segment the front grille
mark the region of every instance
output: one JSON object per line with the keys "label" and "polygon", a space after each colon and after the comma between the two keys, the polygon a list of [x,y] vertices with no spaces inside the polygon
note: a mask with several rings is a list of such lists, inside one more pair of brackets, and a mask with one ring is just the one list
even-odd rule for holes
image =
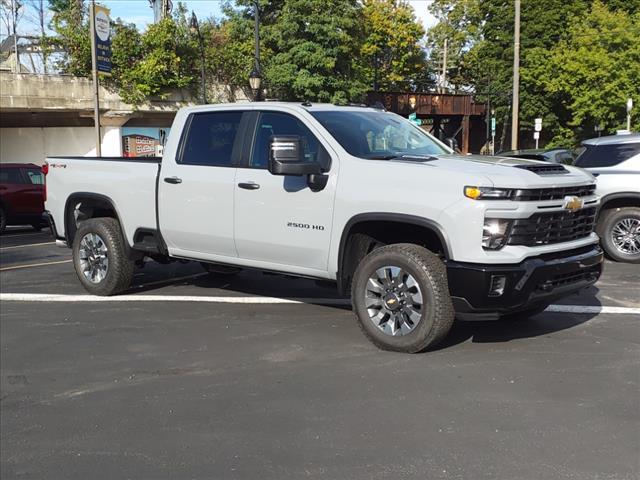
{"label": "front grille", "polygon": [[596,279],[600,276],[601,267],[599,264],[577,272],[571,272],[557,275],[536,287],[536,291],[548,292],[558,287],[561,287],[585,281],[591,281]]}
{"label": "front grille", "polygon": [[572,196],[585,197],[593,195],[596,188],[596,184],[589,184],[591,185],[572,186],[568,187],[552,188],[528,189],[522,189],[514,190],[512,193],[511,199],[517,201],[535,201],[562,200],[566,196]]}
{"label": "front grille", "polygon": [[571,241],[589,236],[594,229],[596,213],[596,208],[592,207],[575,212],[564,211],[554,212],[537,213],[526,219],[517,219],[513,222],[507,243],[509,245],[537,246]]}
{"label": "front grille", "polygon": [[558,164],[530,164],[526,165],[517,165],[514,167],[530,171],[539,175],[549,175],[566,174],[570,172],[563,166]]}

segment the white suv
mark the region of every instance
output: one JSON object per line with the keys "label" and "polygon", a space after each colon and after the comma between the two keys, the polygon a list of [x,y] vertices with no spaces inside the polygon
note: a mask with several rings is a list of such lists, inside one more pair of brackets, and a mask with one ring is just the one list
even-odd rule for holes
{"label": "white suv", "polygon": [[613,259],[626,262],[640,263],[640,134],[622,134],[591,139],[582,143],[585,148],[576,161],[575,165],[586,169],[597,177],[597,193],[601,198],[601,206],[596,230],[600,237],[605,252]]}

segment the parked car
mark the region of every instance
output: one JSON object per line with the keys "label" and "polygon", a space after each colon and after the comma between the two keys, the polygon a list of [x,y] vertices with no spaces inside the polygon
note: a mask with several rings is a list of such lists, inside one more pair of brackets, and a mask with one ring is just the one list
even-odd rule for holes
{"label": "parked car", "polygon": [[34,164],[5,163],[0,165],[0,233],[4,231],[7,225],[21,225],[30,224],[36,229],[43,227],[42,216],[44,209],[44,177],[40,167]]}
{"label": "parked car", "polygon": [[563,149],[557,148],[555,149],[528,149],[508,151],[501,152],[497,155],[508,157],[530,159],[570,165],[574,163],[575,157],[572,151],[568,149]]}
{"label": "parked car", "polygon": [[601,239],[602,246],[609,257],[618,261],[640,263],[640,134],[622,134],[591,139],[583,142],[584,149],[576,160],[575,165],[584,168],[597,177],[597,192],[601,199],[601,206],[596,229]]}
{"label": "parked car", "polygon": [[48,215],[58,242],[72,248],[74,266],[82,286],[93,295],[112,295],[129,288],[135,264],[148,256],[163,263],[176,258],[232,267],[249,268],[332,281],[342,295],[349,294],[362,331],[379,348],[414,353],[435,345],[446,336],[455,318],[493,320],[503,317],[527,317],[543,311],[550,303],[595,283],[600,276],[603,254],[593,230],[598,203],[593,175],[574,167],[523,159],[456,155],[444,144],[400,116],[372,108],[268,102],[192,107],[178,111],[162,158],[131,159],[72,157],[47,158]]}

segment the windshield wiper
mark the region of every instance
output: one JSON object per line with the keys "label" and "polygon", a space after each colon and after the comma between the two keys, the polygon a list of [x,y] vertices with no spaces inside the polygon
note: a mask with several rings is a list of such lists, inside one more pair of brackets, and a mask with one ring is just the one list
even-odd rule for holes
{"label": "windshield wiper", "polygon": [[374,155],[366,157],[367,159],[376,160],[389,160],[397,158],[400,158],[400,156],[396,154],[389,154],[385,155]]}

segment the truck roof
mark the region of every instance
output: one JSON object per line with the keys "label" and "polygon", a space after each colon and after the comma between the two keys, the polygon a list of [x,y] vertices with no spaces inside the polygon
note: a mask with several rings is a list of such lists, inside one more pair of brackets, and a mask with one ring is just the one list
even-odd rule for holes
{"label": "truck roof", "polygon": [[266,102],[223,103],[217,104],[203,105],[191,107],[186,107],[185,110],[192,111],[203,111],[223,109],[227,108],[240,109],[244,108],[253,109],[276,107],[286,107],[309,111],[367,111],[378,112],[383,109],[362,104],[338,105],[327,103],[295,102],[266,101]]}
{"label": "truck roof", "polygon": [[584,145],[594,146],[605,145],[621,144],[632,143],[640,143],[640,133],[631,133],[629,134],[623,134],[607,136],[600,137],[586,140],[581,143]]}

